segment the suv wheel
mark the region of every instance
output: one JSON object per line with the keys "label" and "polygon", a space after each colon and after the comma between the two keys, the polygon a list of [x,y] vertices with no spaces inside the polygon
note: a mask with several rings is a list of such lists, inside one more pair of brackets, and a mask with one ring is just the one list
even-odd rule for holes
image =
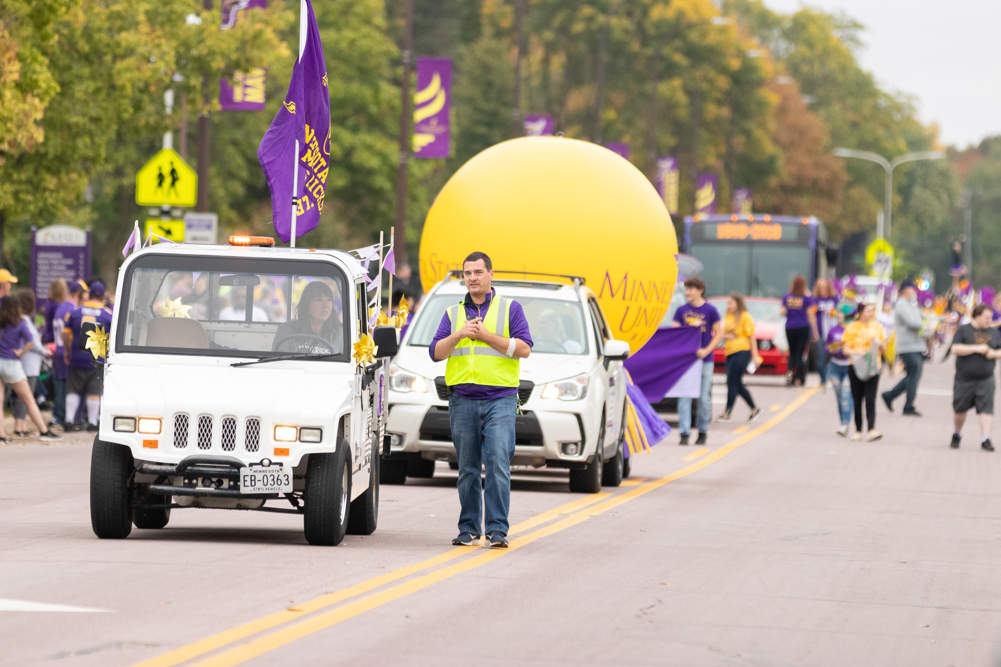
{"label": "suv wheel", "polygon": [[406,474],[408,477],[421,478],[433,478],[437,461],[425,459],[418,454],[408,459],[407,464]]}
{"label": "suv wheel", "polygon": [[334,546],[341,542],[346,532],[348,521],[351,477],[347,457],[348,446],[342,441],[335,453],[312,454],[308,462],[305,492],[304,529],[306,539],[311,545]]}
{"label": "suv wheel", "polygon": [[621,443],[617,451],[615,456],[604,465],[602,480],[602,486],[617,487],[621,484],[623,478],[623,465],[624,461]]}
{"label": "suv wheel", "polygon": [[570,491],[577,493],[600,493],[603,473],[603,457],[605,430],[605,415],[603,411],[601,418],[599,433],[594,457],[584,468],[570,469]]}
{"label": "suv wheel", "polygon": [[132,524],[129,503],[132,490],[132,479],[134,471],[134,461],[131,451],[124,446],[100,441],[95,438],[93,445],[90,476],[90,510],[93,533],[103,539],[121,539],[130,535]]}
{"label": "suv wheel", "polygon": [[381,463],[381,479],[382,483],[396,485],[400,485],[406,483],[408,463],[405,459],[399,458],[390,458],[388,459],[383,459]]}
{"label": "suv wheel", "polygon": [[[381,457],[376,453],[373,457],[370,476],[370,483],[368,489],[355,500],[351,502],[347,532],[353,534],[369,535],[375,532],[377,526],[379,497]],[[374,453],[379,450],[373,449]]]}

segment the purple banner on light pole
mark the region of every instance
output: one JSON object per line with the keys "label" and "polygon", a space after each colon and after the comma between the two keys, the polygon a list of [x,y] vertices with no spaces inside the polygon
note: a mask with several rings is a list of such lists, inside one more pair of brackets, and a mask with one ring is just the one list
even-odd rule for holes
{"label": "purple banner on light pole", "polygon": [[62,279],[68,282],[78,279],[86,279],[90,277],[90,231],[64,225],[53,225],[40,229],[32,228],[30,282],[40,309],[44,309],[50,285],[53,280]]}
{"label": "purple banner on light pole", "polygon": [[749,188],[739,188],[734,190],[732,200],[732,213],[743,215],[752,215],[752,190]]}
{"label": "purple banner on light pole", "polygon": [[413,144],[414,156],[418,158],[447,158],[450,154],[450,112],[452,61],[448,58],[417,58]]}
{"label": "purple banner on light pole", "polygon": [[220,79],[219,99],[221,110],[254,111],[264,110],[266,105],[265,91],[266,77],[264,68],[254,68],[247,72],[236,72],[231,79],[224,77]]}
{"label": "purple banner on light pole", "polygon": [[712,173],[698,173],[695,197],[695,210],[696,214],[709,215],[716,214],[717,208],[718,176]]}
{"label": "purple banner on light pole", "polygon": [[604,145],[607,149],[611,150],[627,160],[629,159],[629,144],[625,142],[609,142]]}
{"label": "purple banner on light pole", "polygon": [[[220,109],[230,111],[257,111],[264,110],[266,105],[265,93],[266,81],[265,68],[252,68],[246,72],[237,72],[231,77],[220,78],[219,95]],[[220,27],[224,30],[233,27],[242,12],[254,8],[267,8],[267,0],[223,0],[221,7],[222,22]]]}
{"label": "purple banner on light pole", "polygon": [[524,117],[523,123],[525,136],[544,136],[553,134],[554,126],[553,116],[545,114],[529,114]]}
{"label": "purple banner on light pole", "polygon": [[233,27],[238,19],[240,11],[253,8],[267,8],[267,0],[222,0],[221,5],[221,29],[227,29]]}
{"label": "purple banner on light pole", "polygon": [[678,213],[679,205],[679,164],[677,158],[670,156],[664,156],[657,159],[656,187],[669,213],[674,214]]}

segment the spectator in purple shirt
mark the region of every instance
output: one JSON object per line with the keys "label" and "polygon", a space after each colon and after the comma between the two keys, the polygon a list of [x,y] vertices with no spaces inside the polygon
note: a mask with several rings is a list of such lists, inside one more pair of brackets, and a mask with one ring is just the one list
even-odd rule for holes
{"label": "spectator in purple shirt", "polygon": [[[459,468],[458,487],[460,503],[459,532],[452,545],[470,546],[479,542],[483,524],[490,547],[505,549],[508,545],[510,490],[510,462],[515,450],[515,419],[518,406],[519,360],[529,356],[533,343],[523,309],[515,300],[497,296],[492,287],[492,262],[486,254],[474,251],[463,261],[463,273],[468,293],[462,302],[447,309],[429,346],[429,353],[435,361],[447,360],[446,383],[450,388],[449,407],[450,425]],[[485,480],[481,488],[481,467],[485,467]],[[481,505],[484,510],[481,525]]]}
{"label": "spectator in purple shirt", "polygon": [[[26,323],[22,318],[17,300],[11,295],[0,298],[0,396],[4,396],[4,385],[9,385],[16,395],[24,402],[31,420],[38,429],[42,440],[49,441],[60,437],[47,428],[42,418],[29,385],[20,360],[33,345],[32,336]],[[0,442],[6,442],[3,419],[0,419]]]}
{"label": "spectator in purple shirt", "polygon": [[[720,315],[714,306],[705,300],[706,285],[703,280],[697,277],[690,277],[684,281],[686,303],[678,308],[673,318],[673,326],[684,326],[699,327],[701,332],[700,346],[695,355],[702,360],[700,394],[696,420],[698,434],[695,445],[705,445],[711,416],[711,390],[714,365],[713,352],[724,336]],[[692,397],[679,397],[678,405],[680,445],[688,445],[692,418]]]}
{"label": "spectator in purple shirt", "polygon": [[810,342],[819,340],[819,333],[817,329],[816,316],[817,307],[813,298],[807,294],[805,276],[798,275],[793,278],[790,290],[783,298],[781,312],[786,319],[785,327],[789,348],[787,384],[792,385],[798,384],[802,386],[805,381],[806,367],[804,355]]}

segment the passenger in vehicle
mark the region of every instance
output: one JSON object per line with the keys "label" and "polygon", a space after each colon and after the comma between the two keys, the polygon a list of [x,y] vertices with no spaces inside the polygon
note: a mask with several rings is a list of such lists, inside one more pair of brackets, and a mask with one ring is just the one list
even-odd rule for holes
{"label": "passenger in vehicle", "polygon": [[569,339],[558,313],[551,309],[541,310],[532,325],[533,336],[535,344],[535,350],[539,352],[579,354],[583,352],[583,345],[578,341]]}
{"label": "passenger in vehicle", "polygon": [[337,353],[343,350],[343,322],[340,315],[341,308],[335,308],[335,295],[330,286],[320,281],[313,281],[304,288],[295,312],[296,318],[281,325],[276,334],[273,350],[285,352],[324,353]]}
{"label": "passenger in vehicle", "polygon": [[[236,287],[231,290],[229,294],[230,305],[222,309],[219,313],[219,319],[226,321],[245,321],[246,317],[246,303],[247,291],[245,287]],[[268,322],[270,320],[266,312],[255,304],[252,309],[252,321],[257,322]]]}

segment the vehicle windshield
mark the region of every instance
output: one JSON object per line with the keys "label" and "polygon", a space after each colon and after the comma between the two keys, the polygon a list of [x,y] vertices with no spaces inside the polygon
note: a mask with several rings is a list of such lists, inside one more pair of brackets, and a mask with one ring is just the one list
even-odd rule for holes
{"label": "vehicle windshield", "polygon": [[[534,344],[533,353],[573,354],[578,355],[587,354],[589,349],[583,310],[578,302],[545,298],[517,297],[517,301],[524,309]],[[448,307],[460,302],[462,297],[454,295],[436,295],[422,303],[408,339],[408,345],[427,347],[433,339],[443,315]]]}
{"label": "vehicle windshield", "polygon": [[141,257],[129,267],[124,281],[115,351],[255,358],[301,354],[329,355],[322,360],[347,361],[349,357],[350,302],[346,300],[348,279],[338,267],[328,262],[275,259],[153,255]]}
{"label": "vehicle windshield", "polygon": [[705,242],[692,244],[691,253],[703,262],[702,278],[714,293],[735,292],[751,296],[774,297],[780,298],[787,293],[793,277],[797,275],[811,276],[811,249],[804,245],[739,242]]}

